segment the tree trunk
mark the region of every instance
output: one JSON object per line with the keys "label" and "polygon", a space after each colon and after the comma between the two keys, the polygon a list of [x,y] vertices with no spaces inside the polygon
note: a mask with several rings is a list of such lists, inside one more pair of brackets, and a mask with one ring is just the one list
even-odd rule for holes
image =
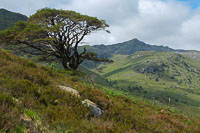
{"label": "tree trunk", "polygon": [[80,56],[77,51],[78,50],[75,50],[73,56],[67,58],[66,56],[63,56],[63,62],[62,60],[63,67],[67,70],[77,70],[79,66],[81,63],[79,57]]}
{"label": "tree trunk", "polygon": [[76,60],[76,57],[73,57],[73,59],[72,57],[70,61],[63,60],[62,63],[63,66],[65,70],[77,70],[80,64],[80,62],[79,64]]}

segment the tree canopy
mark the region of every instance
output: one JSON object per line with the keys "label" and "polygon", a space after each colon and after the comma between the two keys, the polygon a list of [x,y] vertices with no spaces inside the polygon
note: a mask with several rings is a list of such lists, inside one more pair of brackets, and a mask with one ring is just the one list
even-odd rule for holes
{"label": "tree canopy", "polygon": [[78,52],[78,45],[81,43],[85,36],[97,31],[101,30],[105,30],[107,32],[106,28],[109,25],[103,20],[98,19],[98,18],[80,14],[74,11],[65,10],[61,10],[46,8],[44,8],[39,10],[34,14],[28,18],[28,21],[21,21],[17,22],[15,26],[6,30],[0,32],[0,40],[7,43],[12,44],[16,44],[22,46],[21,48],[25,51],[25,49],[30,48],[37,50],[37,52],[29,50],[29,53],[37,55],[54,56],[61,61],[65,69],[77,69],[80,64],[86,59],[88,60],[101,61],[105,61],[109,62],[111,60],[98,58],[96,54],[92,52],[87,52],[86,49],[81,53]]}

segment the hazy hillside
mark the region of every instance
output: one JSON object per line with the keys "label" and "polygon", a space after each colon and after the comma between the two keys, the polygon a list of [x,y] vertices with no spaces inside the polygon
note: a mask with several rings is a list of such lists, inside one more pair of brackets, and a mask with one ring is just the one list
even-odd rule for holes
{"label": "hazy hillside", "polygon": [[14,26],[14,24],[18,21],[23,20],[27,20],[27,17],[24,15],[17,13],[12,12],[5,9],[0,9],[0,30],[3,30],[8,28]]}
{"label": "hazy hillside", "polygon": [[193,51],[195,50],[191,51],[193,50],[187,50],[189,51],[182,52],[180,53],[186,55],[193,58],[194,59],[198,60],[199,62],[200,58],[200,51]]}

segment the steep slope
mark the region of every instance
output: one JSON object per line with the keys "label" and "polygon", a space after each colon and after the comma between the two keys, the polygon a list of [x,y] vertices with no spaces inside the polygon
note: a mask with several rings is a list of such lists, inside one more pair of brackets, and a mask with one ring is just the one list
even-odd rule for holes
{"label": "steep slope", "polygon": [[[114,59],[114,63],[110,64],[105,64],[107,65],[102,64],[93,70],[94,72],[98,73],[109,80],[114,86],[120,90],[126,91],[133,95],[141,96],[148,99],[155,100],[161,102],[165,104],[169,104],[169,98],[172,105],[180,108],[185,107],[191,107],[191,112],[193,108],[197,111],[199,111],[200,103],[200,87],[199,89],[200,79],[199,75],[200,73],[200,63],[196,60],[182,54],[170,52],[163,52],[147,51],[145,52],[138,52],[132,55],[115,55],[110,59]],[[199,115],[198,113],[192,115]],[[188,114],[192,114],[189,111]]]}
{"label": "steep slope", "polygon": [[[0,122],[0,131],[3,132],[162,132],[195,132],[200,131],[200,123],[196,120],[187,118],[174,113],[172,109],[168,108],[163,108],[146,103],[142,101],[137,101],[133,98],[129,99],[122,96],[115,95],[115,92],[107,93],[100,89],[95,89],[91,87],[91,85],[84,80],[84,75],[78,72],[66,71],[54,71],[46,67],[35,64],[33,62],[20,58],[0,49]],[[90,115],[91,110],[80,102],[84,99],[88,99],[96,103],[100,108],[104,110],[104,114],[101,117],[97,118]],[[57,87],[59,85],[69,86],[79,91],[80,95],[80,99],[66,92],[61,90]]]}
{"label": "steep slope", "polygon": [[14,26],[14,24],[18,21],[23,20],[23,21],[27,20],[27,17],[24,15],[17,13],[12,12],[5,9],[0,9],[0,30],[3,30],[8,28]]}

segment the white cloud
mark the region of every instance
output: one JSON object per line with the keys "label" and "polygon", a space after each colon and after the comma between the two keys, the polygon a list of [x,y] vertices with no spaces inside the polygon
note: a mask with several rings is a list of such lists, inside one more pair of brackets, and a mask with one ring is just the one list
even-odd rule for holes
{"label": "white cloud", "polygon": [[109,30],[111,31],[111,35],[104,32],[95,33],[89,36],[84,40],[92,44],[111,44],[126,41],[135,38],[137,38],[150,44],[163,45],[169,46],[173,48],[188,49],[196,49],[200,50],[200,29],[200,9],[192,9],[188,3],[182,2],[178,2],[175,0],[33,0],[19,0],[21,1],[13,0],[0,0],[0,7],[6,8],[10,10],[15,11],[29,15],[33,13],[38,9],[45,7],[51,7],[59,9],[74,10],[79,12],[83,14],[87,14],[92,16],[96,16],[101,19],[105,19],[110,26]]}

